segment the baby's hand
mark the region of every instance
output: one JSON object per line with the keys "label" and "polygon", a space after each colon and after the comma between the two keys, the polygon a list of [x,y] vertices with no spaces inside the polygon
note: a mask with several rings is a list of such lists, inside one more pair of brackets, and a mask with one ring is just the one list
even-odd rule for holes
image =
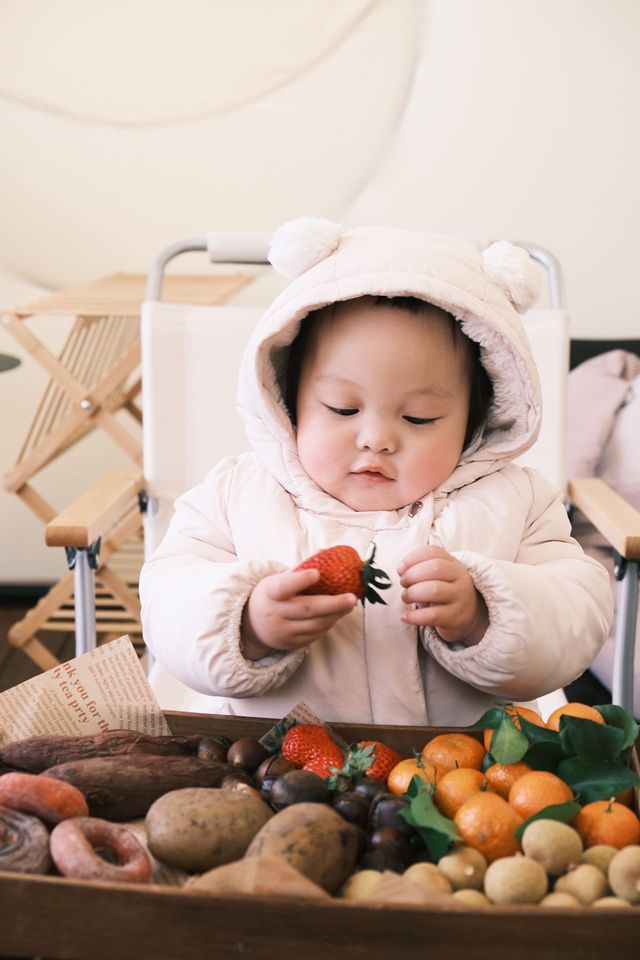
{"label": "baby's hand", "polygon": [[448,643],[463,641],[472,646],[481,640],[488,626],[488,614],[483,598],[478,592],[465,566],[440,547],[428,546],[412,552],[406,556],[398,569],[403,590],[402,599],[405,604],[415,607],[406,611],[401,618],[404,622],[422,626],[434,627],[443,640]]}
{"label": "baby's hand", "polygon": [[352,610],[358,602],[354,594],[328,595],[301,595],[302,591],[316,583],[321,573],[313,568],[300,571],[287,571],[265,577],[256,584],[244,609],[242,623],[243,653],[249,659],[260,659],[273,650],[295,650],[308,646],[323,635],[343,616]]}

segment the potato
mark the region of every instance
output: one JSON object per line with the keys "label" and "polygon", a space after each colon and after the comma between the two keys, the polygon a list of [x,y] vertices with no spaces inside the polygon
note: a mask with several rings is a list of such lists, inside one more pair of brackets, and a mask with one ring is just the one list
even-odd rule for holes
{"label": "potato", "polygon": [[158,860],[172,867],[192,872],[203,872],[212,868],[241,858],[253,838],[273,814],[269,806],[257,798],[238,792],[196,787],[171,791],[158,798],[149,809],[145,821],[149,849]]}
{"label": "potato", "polygon": [[345,820],[329,806],[317,803],[296,803],[278,812],[263,826],[251,842],[245,856],[280,856],[315,883],[332,893],[336,892],[353,872],[358,854],[358,830]]}

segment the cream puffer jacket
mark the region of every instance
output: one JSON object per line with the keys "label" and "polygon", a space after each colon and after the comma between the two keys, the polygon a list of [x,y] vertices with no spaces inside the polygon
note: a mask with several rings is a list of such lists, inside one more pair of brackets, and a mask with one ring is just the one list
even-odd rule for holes
{"label": "cream puffer jacket", "polygon": [[[345,233],[310,219],[275,238],[272,263],[298,275],[262,318],[247,348],[240,373],[238,402],[254,452],[220,462],[202,483],[179,499],[166,537],[143,570],[140,583],[144,637],[157,662],[154,682],[160,698],[181,709],[280,718],[301,699],[325,720],[417,725],[460,725],[474,722],[496,699],[526,701],[543,695],[575,679],[593,660],[608,633],[612,615],[612,599],[607,574],[572,538],[561,496],[541,476],[510,462],[534,442],[539,429],[540,403],[537,376],[517,311],[530,303],[533,283],[524,252],[507,244],[497,244],[483,255],[472,243],[370,227]],[[467,335],[481,342],[481,358],[494,384],[494,401],[484,436],[474,438],[454,472],[442,486],[401,509],[389,512],[356,512],[325,494],[304,472],[296,453],[295,433],[282,402],[282,379],[287,350],[306,314],[318,306],[367,294],[414,295],[443,307],[458,319]],[[253,663],[241,653],[240,622],[244,606],[256,582],[265,575],[290,568],[320,548],[349,543],[364,557],[374,542],[377,566],[388,572],[394,584],[384,594],[386,605],[360,605],[303,652],[276,653]],[[397,566],[409,552],[424,544],[438,544],[464,563],[488,608],[490,625],[477,646],[446,645],[432,629],[420,630],[403,623]],[[183,684],[181,698],[166,693],[166,673]],[[315,246],[299,234],[325,232]]]}

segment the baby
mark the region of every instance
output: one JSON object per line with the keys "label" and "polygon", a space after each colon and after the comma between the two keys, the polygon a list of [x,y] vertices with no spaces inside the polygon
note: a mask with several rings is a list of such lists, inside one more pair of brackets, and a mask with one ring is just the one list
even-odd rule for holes
{"label": "baby", "polygon": [[[166,537],[141,574],[144,637],[161,667],[188,687],[179,708],[279,718],[301,699],[326,721],[451,725],[471,723],[496,699],[530,700],[569,682],[590,664],[608,633],[613,605],[606,572],[574,542],[560,495],[539,475],[511,462],[534,442],[539,429],[540,403],[537,378],[516,308],[526,309],[535,298],[537,274],[525,251],[498,243],[481,255],[474,245],[446,238],[373,228],[342,233],[336,225],[308,218],[282,227],[273,238],[270,258],[277,269],[296,278],[267,311],[245,350],[238,397],[254,452],[220,462],[201,485],[180,498]],[[293,569],[311,553],[336,544],[350,544],[363,558],[374,544],[377,563],[393,580],[382,605],[362,606],[354,595],[307,595],[304,591],[319,580],[318,571]]]}

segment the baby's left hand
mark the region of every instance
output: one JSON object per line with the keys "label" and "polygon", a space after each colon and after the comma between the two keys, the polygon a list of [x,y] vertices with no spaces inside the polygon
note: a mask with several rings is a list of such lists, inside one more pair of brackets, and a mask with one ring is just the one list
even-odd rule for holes
{"label": "baby's left hand", "polygon": [[448,643],[463,641],[468,645],[474,645],[481,640],[488,626],[489,620],[486,606],[482,597],[478,592],[465,566],[440,547],[428,546],[414,551],[406,556],[398,569],[403,590],[402,601],[409,606],[417,605],[401,614],[403,622],[435,628],[442,639]]}

